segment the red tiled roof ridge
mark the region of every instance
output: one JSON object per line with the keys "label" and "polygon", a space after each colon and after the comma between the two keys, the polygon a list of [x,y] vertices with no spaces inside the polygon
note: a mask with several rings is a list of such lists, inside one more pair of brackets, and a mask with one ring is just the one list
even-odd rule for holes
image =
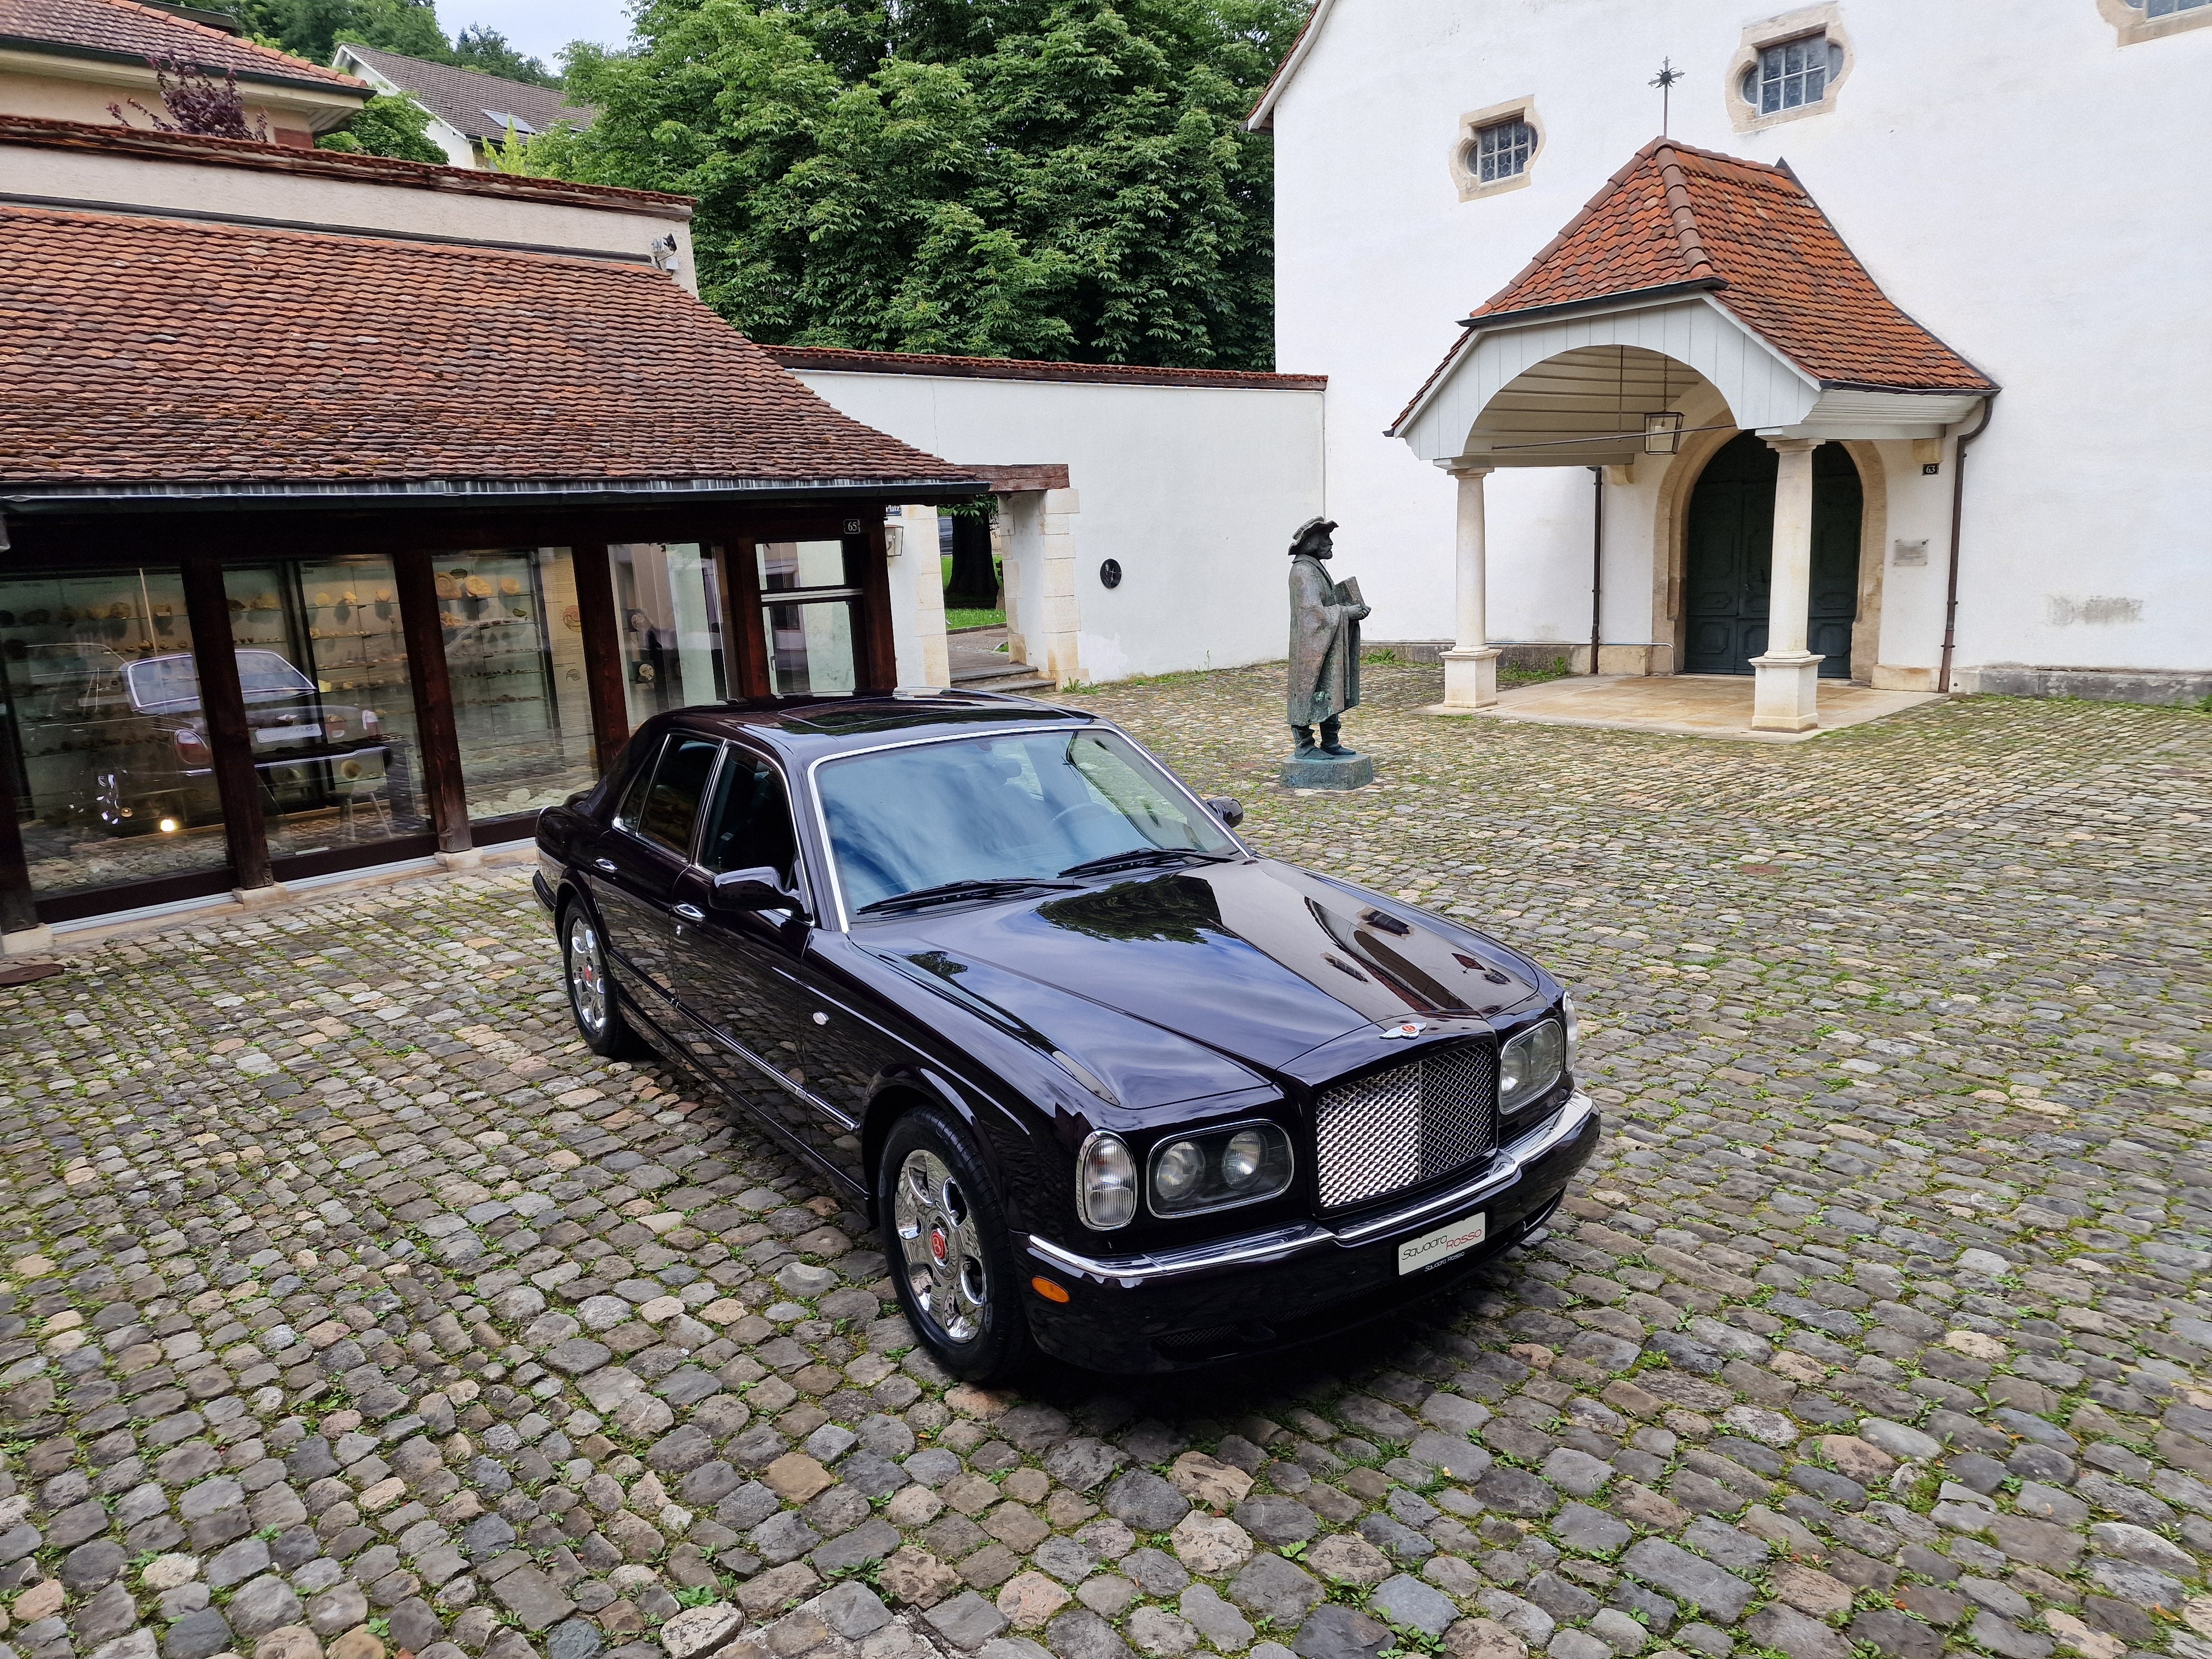
{"label": "red tiled roof ridge", "polygon": [[[215,27],[160,8],[140,3],[138,0],[91,0],[92,3],[136,15],[157,26],[184,30],[220,44],[228,52],[242,52],[289,67],[296,73],[284,78],[302,79],[369,92],[368,85],[357,77],[246,38],[234,36]],[[211,70],[220,65],[211,64],[204,66]],[[113,50],[105,46],[90,49]]]}
{"label": "red tiled roof ridge", "polygon": [[1326,387],[1328,376],[1249,370],[1229,370],[927,353],[915,353],[761,343],[761,349],[787,368],[977,378],[1196,386],[1250,387],[1267,389],[1319,389]]}
{"label": "red tiled roof ridge", "polygon": [[0,403],[0,481],[29,493],[176,487],[300,489],[476,484],[507,489],[556,483],[763,488],[866,487],[966,480],[963,470],[841,413],[661,271],[562,255],[0,204],[0,264],[11,276],[0,303],[0,379],[20,394]]}
{"label": "red tiled roof ridge", "polygon": [[324,149],[304,149],[242,140],[0,112],[0,144],[18,143],[51,148],[116,149],[153,159],[249,167],[473,194],[536,197],[578,204],[631,204],[665,218],[690,220],[696,198],[665,192],[542,178]]}

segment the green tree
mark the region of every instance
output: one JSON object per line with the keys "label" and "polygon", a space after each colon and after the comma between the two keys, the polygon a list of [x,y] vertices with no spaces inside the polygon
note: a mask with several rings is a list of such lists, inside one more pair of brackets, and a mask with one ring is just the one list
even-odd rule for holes
{"label": "green tree", "polygon": [[1164,364],[1265,367],[1272,361],[1271,152],[1241,121],[1304,14],[1295,0],[647,0],[629,53],[572,49],[568,87],[599,112],[592,128],[538,141],[532,159],[577,179],[678,191],[701,198],[694,232],[704,297],[756,338],[795,343]]}
{"label": "green tree", "polygon": [[442,165],[449,160],[445,151],[428,136],[430,112],[405,94],[374,96],[339,128],[316,139],[318,148],[351,153],[359,153]]}
{"label": "green tree", "polygon": [[551,88],[560,83],[538,58],[524,55],[511,46],[501,32],[482,24],[464,27],[455,37],[447,60],[459,66],[514,80]]}

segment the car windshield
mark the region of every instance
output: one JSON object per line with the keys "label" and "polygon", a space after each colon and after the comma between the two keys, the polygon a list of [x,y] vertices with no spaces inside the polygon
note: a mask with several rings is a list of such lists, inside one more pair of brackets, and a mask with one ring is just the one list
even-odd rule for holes
{"label": "car windshield", "polygon": [[974,737],[860,755],[824,763],[816,775],[840,884],[849,913],[888,899],[959,883],[1054,878],[1078,866],[1123,853],[1178,852],[1220,857],[1237,853],[1237,844],[1152,761],[1111,731],[1082,730]]}
{"label": "car windshield", "polygon": [[[200,695],[195,661],[190,655],[176,654],[136,661],[126,666],[125,674],[134,707],[143,712],[193,710],[199,707]],[[312,694],[315,687],[301,672],[276,652],[240,648],[234,653],[244,696],[249,698]]]}

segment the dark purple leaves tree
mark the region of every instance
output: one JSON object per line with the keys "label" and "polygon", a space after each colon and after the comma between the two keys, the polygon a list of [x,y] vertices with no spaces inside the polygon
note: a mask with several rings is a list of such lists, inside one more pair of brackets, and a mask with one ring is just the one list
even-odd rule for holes
{"label": "dark purple leaves tree", "polygon": [[[258,117],[251,124],[234,73],[228,71],[219,82],[204,67],[179,60],[149,57],[146,61],[157,75],[157,90],[167,113],[167,119],[132,99],[129,106],[146,117],[155,131],[270,143],[266,122]],[[111,104],[108,110],[117,121],[131,125],[121,104]]]}

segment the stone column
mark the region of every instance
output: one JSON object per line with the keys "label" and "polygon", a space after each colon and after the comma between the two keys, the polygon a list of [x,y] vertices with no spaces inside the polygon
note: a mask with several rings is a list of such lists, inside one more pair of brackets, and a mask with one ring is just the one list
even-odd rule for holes
{"label": "stone column", "polygon": [[1076,518],[1079,510],[1079,494],[1073,487],[1043,491],[1038,520],[1041,550],[1039,592],[1042,615],[1034,619],[1024,639],[1031,649],[1042,651],[1026,660],[1062,688],[1082,680],[1079,656],[1080,606],[1076,581]]}
{"label": "stone column", "polygon": [[902,556],[909,567],[907,573],[911,586],[911,622],[916,647],[921,684],[945,689],[951,685],[937,510],[933,506],[908,505],[902,507]]}
{"label": "stone column", "polygon": [[1817,676],[1822,657],[1807,652],[1812,543],[1814,454],[1819,441],[1770,437],[1766,441],[1778,453],[1778,465],[1772,534],[1768,645],[1765,654],[1751,659],[1755,673],[1753,730],[1795,732],[1817,727]]}
{"label": "stone column", "polygon": [[1454,648],[1443,653],[1445,690],[1441,710],[1469,710],[1497,702],[1497,663],[1502,653],[1488,645],[1486,624],[1486,537],[1484,481],[1492,470],[1487,466],[1453,465],[1447,469],[1457,484],[1455,559],[1455,640]]}

